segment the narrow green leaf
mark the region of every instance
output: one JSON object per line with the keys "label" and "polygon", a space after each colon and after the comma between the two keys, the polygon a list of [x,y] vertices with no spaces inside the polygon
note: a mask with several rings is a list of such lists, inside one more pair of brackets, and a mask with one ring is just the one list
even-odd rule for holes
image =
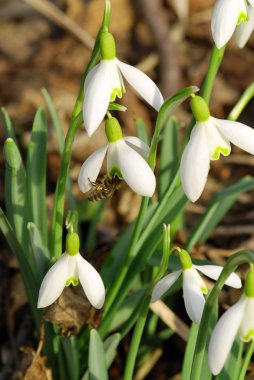
{"label": "narrow green leaf", "polygon": [[47,243],[47,232],[46,209],[46,166],[47,144],[47,124],[45,112],[42,108],[39,108],[35,116],[33,125],[31,138],[28,147],[27,163],[26,167],[27,177],[27,207],[29,211],[29,221],[34,222],[40,231],[42,239],[45,244]]}
{"label": "narrow green leaf", "polygon": [[254,181],[253,177],[246,176],[237,183],[230,187],[222,191],[215,196],[208,205],[205,212],[200,219],[192,231],[191,235],[189,237],[186,245],[186,249],[190,249],[198,242],[204,243],[208,237],[234,203],[240,193],[252,190],[254,187]]}
{"label": "narrow green leaf", "polygon": [[150,139],[148,135],[147,129],[143,119],[142,118],[138,118],[136,121],[136,125],[137,135],[140,139],[148,145],[150,145]]}
{"label": "narrow green leaf", "polygon": [[43,95],[49,111],[53,126],[55,129],[59,146],[60,153],[62,153],[64,145],[64,138],[63,133],[58,117],[55,107],[51,98],[48,92],[44,87],[42,90],[42,93]]}
{"label": "narrow green leaf", "polygon": [[162,137],[162,141],[160,155],[159,177],[158,186],[158,190],[160,200],[165,193],[170,183],[173,179],[177,172],[179,161],[178,162],[179,154],[179,147],[178,134],[179,126],[175,119],[176,118],[170,118],[165,127],[164,132]]}
{"label": "narrow green leaf", "polygon": [[90,333],[89,354],[88,364],[89,376],[89,380],[108,380],[107,368],[106,363],[106,358],[102,340],[101,340],[100,336],[96,330],[92,329]]}
{"label": "narrow green leaf", "polygon": [[25,254],[20,244],[15,235],[15,233],[7,218],[2,209],[0,209],[0,228],[12,251],[18,260],[23,278],[24,283],[31,307],[33,316],[37,327],[39,330],[41,312],[36,308],[39,285],[38,278],[34,277],[34,275],[30,267],[29,263]]}
{"label": "narrow green leaf", "polygon": [[189,335],[187,345],[185,349],[185,351],[182,370],[181,377],[182,380],[189,380],[190,378],[191,371],[193,358],[195,349],[196,342],[198,331],[198,325],[194,323],[192,323],[192,324]]}
{"label": "narrow green leaf", "polygon": [[49,265],[49,261],[50,257],[49,252],[47,248],[43,243],[41,235],[39,230],[34,223],[30,222],[29,222],[27,226],[29,234],[30,241],[35,262],[37,266],[37,270],[42,280],[47,270]]}
{"label": "narrow green leaf", "polygon": [[26,227],[26,206],[25,202],[26,194],[26,174],[18,147],[13,139],[8,138],[4,145],[4,154],[6,166],[5,175],[5,202],[6,206],[7,216],[15,232],[17,239],[25,251],[28,247],[27,240],[28,237]]}
{"label": "narrow green leaf", "polygon": [[97,227],[99,223],[102,218],[104,210],[105,202],[103,201],[101,201],[93,216],[90,223],[86,241],[85,248],[86,250],[90,250],[93,249],[94,246],[96,241]]}
{"label": "narrow green leaf", "polygon": [[4,123],[7,133],[8,137],[13,139],[16,143],[17,144],[15,135],[14,130],[13,130],[11,121],[7,112],[3,106],[1,109],[2,116],[4,121]]}

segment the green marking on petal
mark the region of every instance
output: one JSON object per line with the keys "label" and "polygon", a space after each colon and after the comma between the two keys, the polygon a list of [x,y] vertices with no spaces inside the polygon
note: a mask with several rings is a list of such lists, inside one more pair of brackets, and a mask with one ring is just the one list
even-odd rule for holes
{"label": "green marking on petal", "polygon": [[203,285],[200,286],[200,287],[203,294],[207,294],[207,292],[208,292],[206,287]]}
{"label": "green marking on petal", "polygon": [[224,156],[228,156],[230,153],[230,149],[226,147],[217,146],[215,150],[211,157],[212,160],[218,160],[220,158],[220,154],[222,154]]}
{"label": "green marking on petal", "polygon": [[249,342],[250,340],[254,340],[254,329],[250,329],[248,333],[243,337],[241,337],[242,340],[246,342]]}
{"label": "green marking on petal", "polygon": [[248,21],[248,14],[242,11],[239,16],[238,18],[237,25],[240,25],[243,21],[244,23]]}
{"label": "green marking on petal", "polygon": [[121,98],[122,98],[123,93],[122,89],[116,88],[114,88],[111,94],[110,98],[110,102],[111,102],[115,101],[116,97]]}
{"label": "green marking on petal", "polygon": [[110,170],[109,174],[112,178],[113,175],[115,175],[121,180],[123,180],[123,177],[119,168],[117,167],[112,167]]}
{"label": "green marking on petal", "polygon": [[78,278],[70,277],[66,282],[65,286],[67,287],[71,285],[76,286],[79,284],[79,280]]}

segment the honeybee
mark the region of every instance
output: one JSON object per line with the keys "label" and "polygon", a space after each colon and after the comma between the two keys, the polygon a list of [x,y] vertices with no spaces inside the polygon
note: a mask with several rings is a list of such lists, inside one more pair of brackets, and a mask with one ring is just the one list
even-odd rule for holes
{"label": "honeybee", "polygon": [[92,188],[86,193],[85,194],[85,198],[92,202],[97,201],[104,199],[111,199],[115,191],[121,186],[121,182],[122,182],[115,173],[112,177],[106,175],[99,179],[93,182],[89,180],[92,186]]}

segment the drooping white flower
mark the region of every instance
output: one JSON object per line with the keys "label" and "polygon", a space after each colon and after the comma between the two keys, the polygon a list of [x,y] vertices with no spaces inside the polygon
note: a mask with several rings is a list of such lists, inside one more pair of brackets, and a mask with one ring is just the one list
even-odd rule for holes
{"label": "drooping white flower", "polygon": [[96,181],[100,171],[104,159],[107,153],[107,172],[111,177],[115,172],[121,175],[126,182],[132,189],[132,190],[141,195],[151,197],[155,191],[156,181],[154,174],[147,162],[149,151],[149,147],[143,141],[136,137],[122,137],[121,128],[116,118],[109,118],[106,123],[106,133],[110,142],[106,146],[98,150],[91,155],[87,159],[83,164],[79,173],[78,182],[81,191],[85,193],[89,191],[93,185],[90,183]]}
{"label": "drooping white flower", "polygon": [[[243,342],[248,342],[254,339],[254,290],[253,286],[254,282],[254,276],[253,271],[250,271],[247,276],[245,287],[245,292],[238,302],[227,310],[219,320],[216,325],[212,333],[208,350],[208,360],[211,371],[214,375],[219,374],[223,367],[227,359],[236,336],[238,334]],[[250,282],[249,290],[247,290],[246,283]]]}
{"label": "drooping white flower", "polygon": [[[210,116],[207,105],[201,97],[196,96],[191,101],[193,113],[197,121],[191,133],[190,139],[183,153],[180,166],[182,186],[187,197],[194,203],[199,198],[205,186],[210,166],[210,160],[218,160],[221,154],[225,156],[229,155],[231,151],[231,147],[230,143],[232,143],[249,153],[254,155],[254,130],[251,128],[239,122],[218,119]],[[199,111],[202,112],[201,107],[207,108],[206,112],[200,117]],[[195,102],[197,102],[197,108]]]}
{"label": "drooping white flower", "polygon": [[221,49],[229,40],[233,34],[236,28],[236,26],[242,22],[247,20],[247,9],[245,0],[217,0],[217,1],[213,9],[212,16],[211,24],[212,34],[214,41],[218,49]]}
{"label": "drooping white flower", "polygon": [[[189,255],[186,251],[182,250],[179,254],[183,269],[169,274],[160,280],[153,289],[151,302],[157,301],[176,281],[182,273],[183,279],[183,295],[186,311],[189,317],[193,322],[198,324],[200,323],[205,303],[204,294],[207,294],[207,288],[204,282],[198,272],[199,271],[208,277],[217,280],[223,269],[223,267],[214,265],[203,265],[201,266],[193,265]],[[232,287],[237,288],[241,288],[241,279],[233,272],[228,278],[225,284]]]}
{"label": "drooping white flower", "polygon": [[236,32],[236,39],[237,45],[241,48],[243,48],[247,42],[250,36],[254,29],[254,1],[251,6],[250,4],[248,7],[248,20],[244,23],[242,23],[237,27]]}
{"label": "drooping white flower", "polygon": [[49,270],[45,276],[40,287],[37,307],[42,308],[47,307],[57,300],[66,286],[72,284],[75,286],[80,282],[89,301],[96,309],[101,309],[104,303],[105,297],[105,290],[103,282],[99,274],[92,265],[81,256],[79,252],[72,253],[73,248],[65,247],[69,251],[64,253],[59,259]]}
{"label": "drooping white flower", "polygon": [[124,63],[117,59],[115,55],[115,42],[112,34],[107,32],[102,34],[100,42],[100,46],[102,59],[90,72],[86,78],[84,86],[83,119],[88,135],[91,136],[101,123],[107,111],[110,102],[115,100],[116,97],[121,98],[125,90],[122,75],[139,94],[142,97],[154,108],[158,111],[163,103],[163,98],[160,91],[153,81],[145,74],[141,71],[130,65]]}

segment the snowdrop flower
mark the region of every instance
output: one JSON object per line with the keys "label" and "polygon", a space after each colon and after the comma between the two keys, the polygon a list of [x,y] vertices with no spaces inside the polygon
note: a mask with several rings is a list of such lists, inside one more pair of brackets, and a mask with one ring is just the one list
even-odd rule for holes
{"label": "snowdrop flower", "polygon": [[221,154],[225,156],[229,155],[231,151],[231,147],[230,142],[234,144],[249,153],[254,155],[254,130],[251,128],[239,122],[218,119],[211,116],[207,105],[203,98],[196,96],[191,99],[191,106],[193,114],[197,121],[192,131],[189,142],[186,147],[182,156],[180,168],[182,185],[186,195],[193,203],[199,198],[205,186],[210,166],[210,160],[218,160]]}
{"label": "snowdrop flower", "polygon": [[115,100],[116,97],[121,98],[125,90],[122,75],[149,104],[158,111],[163,103],[163,98],[158,88],[150,78],[142,72],[134,67],[124,63],[116,58],[114,37],[111,33],[103,32],[100,41],[101,59],[100,63],[95,66],[90,72],[86,78],[84,85],[83,117],[85,126],[88,134],[90,136],[94,133],[102,121],[107,111],[110,102]]}
{"label": "snowdrop flower", "polygon": [[[207,288],[204,282],[197,271],[199,271],[216,281],[224,267],[211,265],[203,265],[201,266],[193,265],[189,254],[185,250],[181,250],[179,254],[182,267],[182,269],[169,274],[160,280],[153,289],[151,302],[157,301],[166,291],[172,287],[172,286],[180,276],[182,273],[183,279],[183,295],[186,311],[189,317],[193,322],[198,324],[200,323],[205,303],[204,294],[207,294]],[[241,279],[234,273],[229,276],[225,284],[236,288],[241,288]]]}
{"label": "snowdrop flower", "polygon": [[106,132],[109,143],[107,145],[93,153],[83,164],[79,173],[78,182],[81,191],[85,193],[89,191],[92,186],[91,182],[95,182],[98,176],[104,159],[107,153],[107,169],[109,177],[115,174],[120,178],[123,178],[132,189],[132,190],[141,195],[151,197],[155,190],[156,182],[154,174],[152,170],[146,161],[148,159],[149,151],[149,147],[141,140],[136,137],[124,137],[123,139],[121,128],[117,119],[112,117],[106,121]]}
{"label": "snowdrop flower", "polygon": [[104,303],[105,297],[105,290],[103,282],[99,274],[90,263],[89,263],[79,254],[79,236],[75,233],[68,233],[66,240],[66,251],[60,258],[49,270],[45,276],[40,287],[37,308],[43,308],[48,306],[55,302],[62,292],[65,286],[69,286],[71,284],[75,286],[80,282],[89,301],[96,309],[101,309]]}
{"label": "snowdrop flower", "polygon": [[242,23],[237,27],[236,32],[236,39],[237,45],[241,48],[243,48],[247,42],[250,36],[254,29],[254,1],[252,1],[252,5],[249,5],[248,8],[248,18],[247,22],[243,23]]}
{"label": "snowdrop flower", "polygon": [[211,24],[212,34],[216,47],[220,49],[227,43],[233,34],[236,28],[242,21],[246,22],[248,18],[248,14],[245,0],[217,0],[217,1],[213,9],[212,16]]}
{"label": "snowdrop flower", "polygon": [[237,333],[244,342],[248,342],[254,339],[254,271],[253,269],[248,272],[245,284],[244,294],[237,303],[226,311],[217,323],[212,333],[208,351],[208,360],[211,371],[214,375],[219,374],[223,367],[229,354]]}

